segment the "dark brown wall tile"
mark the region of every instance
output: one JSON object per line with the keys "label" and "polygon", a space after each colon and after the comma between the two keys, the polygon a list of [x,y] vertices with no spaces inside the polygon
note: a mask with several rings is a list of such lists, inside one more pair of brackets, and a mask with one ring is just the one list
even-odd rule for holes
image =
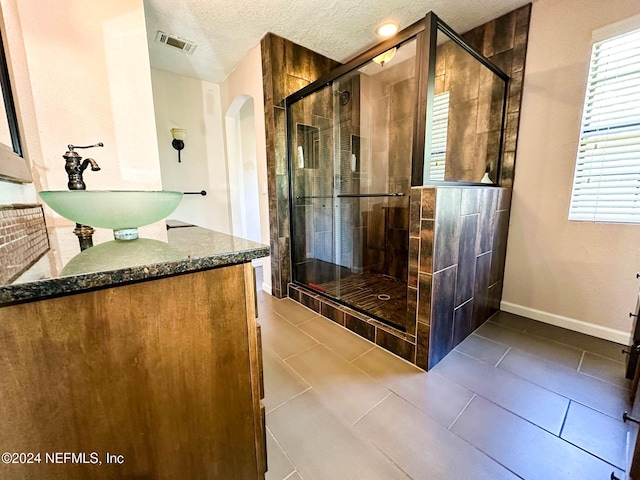
{"label": "dark brown wall tile", "polygon": [[287,290],[287,285],[292,281],[291,274],[290,251],[290,241],[289,237],[280,237],[278,240],[279,247],[278,248],[279,268],[280,274],[280,283],[279,287],[283,294],[286,294]]}
{"label": "dark brown wall tile", "polygon": [[418,279],[418,264],[419,258],[420,238],[409,238],[408,267],[408,287],[417,287]]}
{"label": "dark brown wall tile", "polygon": [[479,213],[479,199],[481,190],[476,187],[469,188],[462,188],[461,204],[460,213],[461,216]]}
{"label": "dark brown wall tile", "polygon": [[418,321],[426,324],[430,324],[431,320],[432,285],[433,276],[430,274],[421,274],[419,276],[418,303]]}
{"label": "dark brown wall tile", "polygon": [[457,276],[455,298],[455,305],[456,307],[466,302],[472,298],[475,278],[476,241],[477,231],[479,227],[478,222],[479,215],[468,215],[461,218],[461,224]]}
{"label": "dark brown wall tile", "polygon": [[454,187],[443,187],[437,189],[437,201],[434,241],[433,273],[456,264],[458,260],[458,249],[460,230],[460,206],[462,189]]}
{"label": "dark brown wall tile", "polygon": [[301,303],[301,291],[292,284],[288,284],[288,296],[299,303]]}
{"label": "dark brown wall tile", "polygon": [[492,284],[502,279],[504,270],[506,251],[507,235],[508,231],[509,211],[499,211],[495,213],[494,222],[494,234],[492,253],[492,261],[490,277],[490,283]]}
{"label": "dark brown wall tile", "polygon": [[417,311],[417,305],[418,293],[417,288],[407,287],[407,310],[406,323],[405,325],[407,334],[412,335],[416,335]]}
{"label": "dark brown wall tile", "polygon": [[503,157],[503,162],[501,172],[501,180],[500,182],[503,187],[511,188],[513,183],[513,177],[515,165],[515,152],[504,152]]}
{"label": "dark brown wall tile", "polygon": [[497,205],[496,210],[510,210],[511,202],[512,190],[507,188],[500,188],[498,195]]}
{"label": "dark brown wall tile", "polygon": [[363,320],[350,314],[345,312],[345,327],[370,341],[375,342],[375,327]]}
{"label": "dark brown wall tile", "polygon": [[453,321],[455,293],[455,288],[457,268],[458,267],[454,266],[433,274],[433,281],[430,333],[430,339],[429,368],[433,368],[452,349],[453,333]]}
{"label": "dark brown wall tile", "polygon": [[507,50],[490,57],[490,60],[499,68],[504,72],[508,74],[512,71],[513,59],[513,50]]}
{"label": "dark brown wall tile", "polygon": [[320,314],[320,301],[316,295],[312,295],[302,291],[301,292],[300,302],[307,307],[316,312]]}
{"label": "dark brown wall tile", "polygon": [[454,310],[454,327],[452,348],[454,348],[464,340],[468,335],[472,333],[474,329],[473,314],[473,308],[474,300],[472,299]]}
{"label": "dark brown wall tile", "polygon": [[436,199],[436,188],[421,188],[421,218],[426,219],[435,219]]}
{"label": "dark brown wall tile", "polygon": [[[281,290],[280,273],[280,266],[278,261],[272,260],[272,294],[277,298],[282,298],[282,295],[287,295],[287,290]],[[275,256],[274,254],[274,244],[277,248],[278,243],[277,239],[271,246],[272,259],[278,259],[277,253]],[[281,295],[276,295],[276,290]]]}
{"label": "dark brown wall tile", "polygon": [[433,273],[434,238],[434,220],[421,220],[422,226],[420,235],[419,260],[419,272]]}
{"label": "dark brown wall tile", "polygon": [[519,117],[519,112],[515,112],[509,113],[507,115],[504,139],[504,151],[515,151],[516,149],[518,129]]}
{"label": "dark brown wall tile", "polygon": [[493,314],[500,309],[500,305],[503,285],[501,280],[490,286],[488,290],[488,296],[489,316]]}
{"label": "dark brown wall tile", "polygon": [[478,256],[476,260],[475,281],[474,294],[473,318],[472,322],[474,330],[481,325],[489,318],[489,300],[488,296],[489,282],[489,278],[491,263],[491,252]]}
{"label": "dark brown wall tile", "polygon": [[275,158],[275,175],[287,175],[288,171],[287,164],[286,125],[286,120],[285,109],[281,107],[273,107],[274,131],[273,141]]}
{"label": "dark brown wall tile", "polygon": [[532,4],[530,3],[521,7],[515,11],[516,19],[516,27],[528,26],[530,22],[530,17]]}
{"label": "dark brown wall tile", "polygon": [[492,22],[495,26],[493,38],[491,40],[493,47],[493,55],[500,53],[513,48],[514,44],[516,23],[516,14],[513,11],[496,19]]}
{"label": "dark brown wall tile", "polygon": [[480,190],[480,210],[478,224],[478,233],[476,241],[476,256],[491,250],[493,245],[493,218],[497,208],[498,190],[495,188],[487,187]]}
{"label": "dark brown wall tile", "polygon": [[415,346],[406,340],[390,333],[380,328],[376,328],[376,334],[375,343],[381,347],[401,357],[410,362],[415,363]]}
{"label": "dark brown wall tile", "polygon": [[287,175],[277,175],[276,179],[276,183],[278,199],[278,235],[281,237],[288,237],[290,233],[289,218],[289,209],[287,208],[289,199],[289,188]]}
{"label": "dark brown wall tile", "polygon": [[326,317],[343,326],[345,325],[345,312],[343,311],[337,306],[331,304],[325,299],[321,299],[321,314]]}
{"label": "dark brown wall tile", "polygon": [[513,72],[513,73],[510,79],[508,100],[507,109],[507,113],[515,113],[519,112],[521,105],[521,97],[524,73],[523,71]]}
{"label": "dark brown wall tile", "polygon": [[421,221],[420,217],[421,203],[421,189],[415,187],[411,189],[410,204],[410,223],[409,228],[411,237],[420,237],[420,229]]}
{"label": "dark brown wall tile", "polygon": [[481,45],[479,51],[486,57],[491,57],[494,53],[494,43],[493,41],[496,34],[495,32],[496,28],[495,21],[487,22],[483,27],[483,33],[484,33]]}
{"label": "dark brown wall tile", "polygon": [[468,45],[475,49],[477,51],[483,53],[483,46],[486,26],[491,22],[489,22],[464,33],[462,36]]}
{"label": "dark brown wall tile", "polygon": [[419,322],[417,325],[417,334],[416,357],[416,365],[421,368],[428,370],[429,341],[430,329],[429,325]]}

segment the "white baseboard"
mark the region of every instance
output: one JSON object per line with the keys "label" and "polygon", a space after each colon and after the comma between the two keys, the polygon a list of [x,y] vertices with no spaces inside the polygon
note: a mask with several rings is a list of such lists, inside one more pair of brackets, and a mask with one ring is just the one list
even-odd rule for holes
{"label": "white baseboard", "polygon": [[515,314],[530,318],[538,321],[567,329],[614,342],[625,345],[629,344],[631,340],[631,336],[629,332],[625,332],[559,315],[531,308],[509,302],[501,301],[501,310],[506,312]]}
{"label": "white baseboard", "polygon": [[262,290],[270,295],[272,295],[272,288],[271,284],[268,284],[264,282],[262,284]]}

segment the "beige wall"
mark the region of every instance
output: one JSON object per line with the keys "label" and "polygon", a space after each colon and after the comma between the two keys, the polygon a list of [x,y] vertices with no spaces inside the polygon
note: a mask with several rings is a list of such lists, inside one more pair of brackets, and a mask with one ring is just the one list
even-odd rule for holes
{"label": "beige wall", "polygon": [[[257,164],[259,215],[261,238],[261,243],[268,245],[270,240],[269,233],[269,217],[267,183],[267,172],[264,103],[262,77],[262,63],[260,45],[256,45],[250,52],[227,77],[221,86],[222,113],[226,116],[232,106],[241,96],[252,97],[254,110],[253,115],[255,132],[255,151]],[[271,292],[271,277],[270,258],[263,259],[264,289]],[[230,194],[233,199],[234,185],[230,185]]]}
{"label": "beige wall", "polygon": [[502,309],[619,342],[627,342],[632,323],[628,313],[634,309],[640,283],[635,276],[640,270],[640,226],[634,225],[571,222],[567,219],[590,55],[592,30],[640,13],[640,2],[627,0],[539,0],[533,3],[524,86],[524,90],[502,304]]}
{"label": "beige wall", "polygon": [[[86,173],[85,179],[89,189],[137,189],[152,190],[161,188],[144,14],[142,0],[116,0],[108,2],[87,2],[83,0],[64,0],[56,2],[43,2],[36,0],[1,0],[8,39],[8,46],[29,162],[34,176],[36,189],[66,189],[67,178],[62,157],[68,144],[85,145],[102,141],[106,147],[88,152],[100,165],[103,171]],[[76,238],[53,239],[53,246],[63,261],[79,251]],[[141,236],[166,239],[164,225],[159,223],[141,229]],[[45,209],[48,226],[72,224]],[[96,241],[112,238],[112,231],[97,228]]]}
{"label": "beige wall", "polygon": [[[155,108],[158,146],[160,157],[163,187],[168,190],[187,191],[207,191],[207,196],[191,195],[185,196],[180,206],[169,218],[179,220],[226,233],[231,233],[230,224],[227,177],[224,153],[224,139],[219,85],[153,68],[152,73],[153,93]],[[181,153],[182,161],[178,163],[178,153],[172,146],[171,128],[183,128],[188,130],[184,148]]]}

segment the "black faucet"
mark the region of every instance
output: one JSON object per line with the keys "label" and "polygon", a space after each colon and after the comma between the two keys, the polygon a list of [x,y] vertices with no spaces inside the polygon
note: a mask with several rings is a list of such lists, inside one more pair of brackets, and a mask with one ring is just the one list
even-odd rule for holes
{"label": "black faucet", "polygon": [[62,156],[66,159],[65,169],[68,175],[68,190],[87,190],[82,176],[85,169],[91,164],[91,171],[99,171],[100,168],[93,158],[88,158],[81,162],[82,158],[74,149],[81,149],[97,147],[102,147],[105,145],[101,142],[94,145],[84,146],[80,146],[68,145],[68,151]]}
{"label": "black faucet", "polygon": [[[97,147],[104,147],[103,143],[101,142],[94,145],[84,146],[80,146],[68,145],[68,151],[62,156],[66,160],[65,169],[68,175],[68,190],[87,190],[82,176],[87,167],[91,165],[91,171],[99,171],[100,168],[93,158],[86,158],[83,162],[81,156],[74,149],[81,149]],[[90,226],[84,225],[76,223],[74,233],[78,238],[81,252],[93,246],[92,234],[96,231]]]}

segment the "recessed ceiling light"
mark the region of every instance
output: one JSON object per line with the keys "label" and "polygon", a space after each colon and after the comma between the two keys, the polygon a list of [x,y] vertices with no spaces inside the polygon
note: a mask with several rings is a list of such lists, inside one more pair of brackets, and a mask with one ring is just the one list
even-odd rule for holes
{"label": "recessed ceiling light", "polygon": [[376,28],[376,34],[382,37],[390,37],[397,33],[399,26],[396,22],[389,21],[381,24]]}

